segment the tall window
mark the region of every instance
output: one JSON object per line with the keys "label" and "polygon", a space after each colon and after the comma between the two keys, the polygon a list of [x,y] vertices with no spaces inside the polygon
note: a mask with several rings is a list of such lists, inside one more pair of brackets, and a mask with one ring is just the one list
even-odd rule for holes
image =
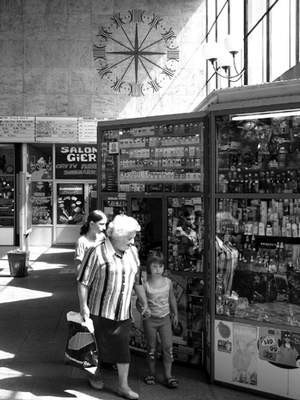
{"label": "tall window", "polygon": [[206,42],[215,42],[222,44],[226,35],[231,34],[235,39],[239,39],[243,43],[236,58],[236,65],[238,72],[245,66],[244,79],[229,81],[216,75],[214,70],[208,61],[206,81],[207,94],[216,89],[229,86],[239,86],[245,84],[253,85],[276,80],[283,74],[294,66],[299,60],[299,6],[299,0],[216,0],[212,1],[206,0]]}

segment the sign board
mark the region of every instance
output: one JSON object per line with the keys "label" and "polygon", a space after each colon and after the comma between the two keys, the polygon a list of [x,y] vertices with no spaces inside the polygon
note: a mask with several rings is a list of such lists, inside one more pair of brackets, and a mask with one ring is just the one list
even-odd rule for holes
{"label": "sign board", "polygon": [[97,149],[96,145],[84,145],[76,144],[72,145],[68,144],[58,145],[55,148],[56,154],[56,158],[55,175],[57,179],[96,179],[97,163]]}
{"label": "sign board", "polygon": [[78,118],[64,118],[37,117],[36,120],[36,142],[61,143],[69,142],[73,143],[78,141]]}
{"label": "sign board", "polygon": [[23,143],[30,142],[35,142],[35,117],[17,117],[11,116],[9,117],[0,117],[0,143],[15,142]]}
{"label": "sign board", "polygon": [[79,142],[88,143],[96,143],[97,141],[97,119],[87,119],[79,118],[78,123],[78,140]]}

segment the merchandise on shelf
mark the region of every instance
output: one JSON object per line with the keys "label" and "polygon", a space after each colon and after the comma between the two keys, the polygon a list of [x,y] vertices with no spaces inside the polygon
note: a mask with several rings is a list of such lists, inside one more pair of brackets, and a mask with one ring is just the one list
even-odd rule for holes
{"label": "merchandise on shelf", "polygon": [[284,118],[269,118],[245,121],[231,121],[229,116],[217,118],[216,123],[217,127],[218,177],[218,186],[217,191],[221,193],[299,193],[300,187],[300,175],[299,171],[300,155],[300,120],[299,116]]}
{"label": "merchandise on shelf", "polygon": [[179,197],[170,197],[168,200],[168,265],[169,269],[176,271],[189,272],[203,272],[203,231],[204,227],[203,212],[203,201],[201,197],[191,197],[187,198]]}
{"label": "merchandise on shelf", "polygon": [[102,192],[118,191],[129,192],[194,192],[201,191],[203,186],[203,134],[203,124],[199,122],[189,122],[191,123],[154,125],[140,128],[129,128],[117,130],[109,130],[104,132],[101,149]]}

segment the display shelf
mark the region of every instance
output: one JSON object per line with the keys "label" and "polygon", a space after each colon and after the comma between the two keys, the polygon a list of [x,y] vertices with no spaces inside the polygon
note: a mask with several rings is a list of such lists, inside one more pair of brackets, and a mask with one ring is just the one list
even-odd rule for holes
{"label": "display shelf", "polygon": [[300,185],[300,175],[298,169],[300,157],[299,117],[291,117],[279,119],[275,118],[260,119],[249,121],[233,121],[228,115],[216,117],[217,141],[217,167],[218,171],[217,184],[217,191],[223,193],[299,193]]}
{"label": "display shelf", "polygon": [[182,275],[188,278],[191,277],[199,278],[204,279],[204,273],[202,272],[198,272],[182,271],[172,270],[172,273],[178,275]]}
{"label": "display shelf", "polygon": [[[104,179],[101,186],[103,193],[116,190],[129,192],[136,191],[147,192],[152,184],[178,184],[176,190],[183,191],[186,179],[192,184],[194,183],[203,187],[203,123],[199,121],[184,123],[171,123],[160,126],[153,124],[136,129],[131,127],[104,130],[102,134],[101,151],[101,175]],[[162,185],[161,192],[165,191]]]}

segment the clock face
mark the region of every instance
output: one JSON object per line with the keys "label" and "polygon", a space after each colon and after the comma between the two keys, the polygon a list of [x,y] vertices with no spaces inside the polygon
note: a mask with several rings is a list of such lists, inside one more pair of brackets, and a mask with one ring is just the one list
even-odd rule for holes
{"label": "clock face", "polygon": [[99,27],[93,48],[93,57],[96,64],[96,68],[100,78],[107,81],[110,86],[115,92],[137,97],[158,92],[162,87],[172,79],[179,64],[179,50],[173,29],[167,26],[163,19],[156,14],[137,9],[133,9],[126,12],[118,13],[114,15],[109,19],[108,23]]}

